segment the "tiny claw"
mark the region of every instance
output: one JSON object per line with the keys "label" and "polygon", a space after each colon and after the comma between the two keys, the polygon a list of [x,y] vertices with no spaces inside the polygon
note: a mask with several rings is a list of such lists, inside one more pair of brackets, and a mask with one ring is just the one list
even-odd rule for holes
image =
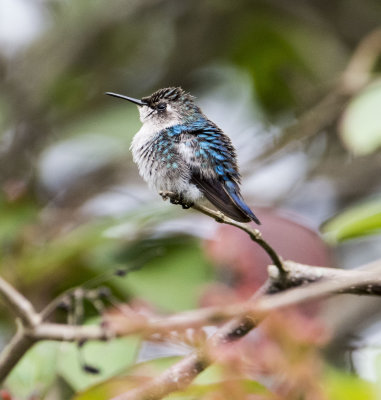
{"label": "tiny claw", "polygon": [[193,206],[193,202],[188,202],[184,199],[183,195],[168,191],[158,191],[159,195],[165,200],[169,199],[171,204],[180,205],[181,205],[183,209],[188,209]]}
{"label": "tiny claw", "polygon": [[222,212],[218,211],[216,212],[215,221],[219,223],[224,223],[225,220],[224,219],[225,215]]}
{"label": "tiny claw", "polygon": [[180,204],[180,199],[176,197],[171,197],[170,199],[170,203],[173,204],[178,205],[176,204]]}
{"label": "tiny claw", "polygon": [[161,191],[158,192],[158,193],[162,198],[164,201],[168,199],[168,197],[167,192]]}
{"label": "tiny claw", "polygon": [[164,201],[165,201],[169,198],[170,199],[176,195],[172,192],[168,191],[160,191],[158,192],[160,196],[161,196]]}

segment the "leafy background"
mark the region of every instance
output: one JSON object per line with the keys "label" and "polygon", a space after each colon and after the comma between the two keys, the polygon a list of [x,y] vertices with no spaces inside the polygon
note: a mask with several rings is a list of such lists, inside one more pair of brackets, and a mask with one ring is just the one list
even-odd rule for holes
{"label": "leafy background", "polygon": [[[165,312],[176,311],[245,298],[265,280],[268,258],[239,232],[196,214],[162,202],[140,179],[128,149],[132,136],[141,126],[134,106],[103,96],[104,91],[120,92],[139,98],[161,87],[180,85],[194,94],[207,115],[228,133],[236,146],[243,177],[243,194],[263,222],[263,233],[283,257],[315,265],[354,267],[380,257],[381,199],[380,160],[381,132],[381,81],[377,79],[380,65],[375,65],[373,82],[349,101],[323,129],[277,148],[284,131],[334,87],[360,40],[380,24],[381,6],[378,0],[351,1],[213,0],[111,0],[105,1],[83,0],[0,0],[0,231],[1,273],[40,309],[67,288],[83,284],[91,288],[103,283],[110,287],[115,300]],[[16,398],[71,398],[80,390],[80,398],[105,398],[110,391],[125,390],[128,381],[114,376],[127,373],[137,361],[152,374],[173,362],[173,358],[148,361],[162,355],[175,357],[189,350],[185,346],[173,347],[142,344],[138,337],[107,343],[88,343],[83,350],[86,361],[100,367],[101,373],[92,377],[80,370],[78,349],[74,344],[40,343],[25,356],[5,384]],[[324,351],[324,373],[320,378],[332,399],[369,399],[381,392],[379,318],[379,300],[345,297],[328,301],[318,314],[332,336]],[[221,374],[211,372],[181,397],[194,398],[214,391]],[[5,345],[15,327],[7,311],[2,309],[0,341]],[[246,393],[267,396],[263,385],[252,380],[242,383]],[[90,306],[85,309],[89,324],[97,315]],[[132,270],[122,278],[114,272],[121,269]],[[312,322],[318,311],[305,311]],[[56,314],[55,319],[63,322],[65,313]]]}

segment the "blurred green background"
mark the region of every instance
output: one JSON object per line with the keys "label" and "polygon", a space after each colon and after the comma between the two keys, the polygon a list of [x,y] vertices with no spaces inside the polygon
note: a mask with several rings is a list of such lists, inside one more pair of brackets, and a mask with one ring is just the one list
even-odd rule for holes
{"label": "blurred green background", "polygon": [[[103,95],[108,90],[139,98],[166,86],[181,86],[196,96],[199,106],[233,139],[243,177],[242,193],[262,221],[265,238],[286,258],[315,265],[352,268],[381,257],[381,118],[381,88],[378,38],[370,52],[375,61],[369,72],[369,84],[354,93],[339,94],[328,108],[313,108],[323,99],[336,94],[338,83],[360,41],[381,24],[381,4],[379,0],[289,0],[107,0],[0,0],[0,272],[40,309],[66,289],[81,284],[91,288],[105,283],[118,301],[142,302],[159,311],[178,311],[224,301],[217,289],[223,286],[235,299],[246,297],[264,280],[269,261],[255,245],[200,214],[164,203],[158,195],[150,191],[139,176],[129,151],[130,140],[140,126],[136,107]],[[74,393],[127,368],[139,353],[141,361],[153,356],[141,350],[138,338],[107,344],[89,344],[84,351],[94,364],[104,363],[101,376],[87,376],[79,368],[75,345],[41,343],[25,357],[8,381],[8,387],[22,399],[36,392],[39,397],[68,398]],[[348,297],[330,301],[322,315],[332,330],[333,341],[325,353],[328,360],[343,371],[352,371],[381,389],[380,365],[379,300]],[[4,345],[15,328],[11,316],[2,309],[0,342]],[[348,397],[365,399],[369,389],[352,390],[357,381],[340,377],[334,384],[350,387]],[[114,273],[121,269],[133,269],[122,278]],[[86,315],[90,318],[97,314],[89,306]],[[63,321],[65,313],[56,313],[56,321]],[[103,360],[106,351],[110,359]]]}

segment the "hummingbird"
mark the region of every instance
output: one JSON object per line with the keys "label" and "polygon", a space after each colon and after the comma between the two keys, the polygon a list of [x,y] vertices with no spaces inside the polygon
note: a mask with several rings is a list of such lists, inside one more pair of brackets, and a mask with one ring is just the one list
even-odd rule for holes
{"label": "hummingbird", "polygon": [[239,222],[260,222],[245,202],[240,192],[240,183],[241,179],[237,163],[236,152],[229,137],[214,123],[210,120],[206,116],[196,104],[192,96],[179,87],[168,87],[156,91],[149,96],[138,99],[111,92],[105,94],[126,100],[137,105],[142,123],[141,129],[134,135],[130,149],[140,174],[151,187],[159,192],[172,192],[176,198],[171,197],[171,202],[187,208],[206,199],[219,210],[227,216]]}

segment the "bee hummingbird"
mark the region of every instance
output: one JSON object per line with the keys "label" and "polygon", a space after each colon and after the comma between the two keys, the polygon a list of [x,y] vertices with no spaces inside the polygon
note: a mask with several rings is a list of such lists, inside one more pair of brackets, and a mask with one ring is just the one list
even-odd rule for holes
{"label": "bee hummingbird", "polygon": [[239,222],[260,222],[244,201],[240,192],[240,175],[238,169],[235,150],[229,137],[215,124],[207,118],[195,103],[194,98],[179,87],[171,87],[157,90],[152,95],[138,99],[110,92],[105,94],[124,99],[136,104],[139,110],[142,127],[135,135],[130,148],[132,152],[134,162],[138,165],[139,173],[150,186],[160,192],[171,192],[175,194],[177,200],[172,202],[182,204],[184,208],[188,208],[193,204],[206,199],[227,216]]}

